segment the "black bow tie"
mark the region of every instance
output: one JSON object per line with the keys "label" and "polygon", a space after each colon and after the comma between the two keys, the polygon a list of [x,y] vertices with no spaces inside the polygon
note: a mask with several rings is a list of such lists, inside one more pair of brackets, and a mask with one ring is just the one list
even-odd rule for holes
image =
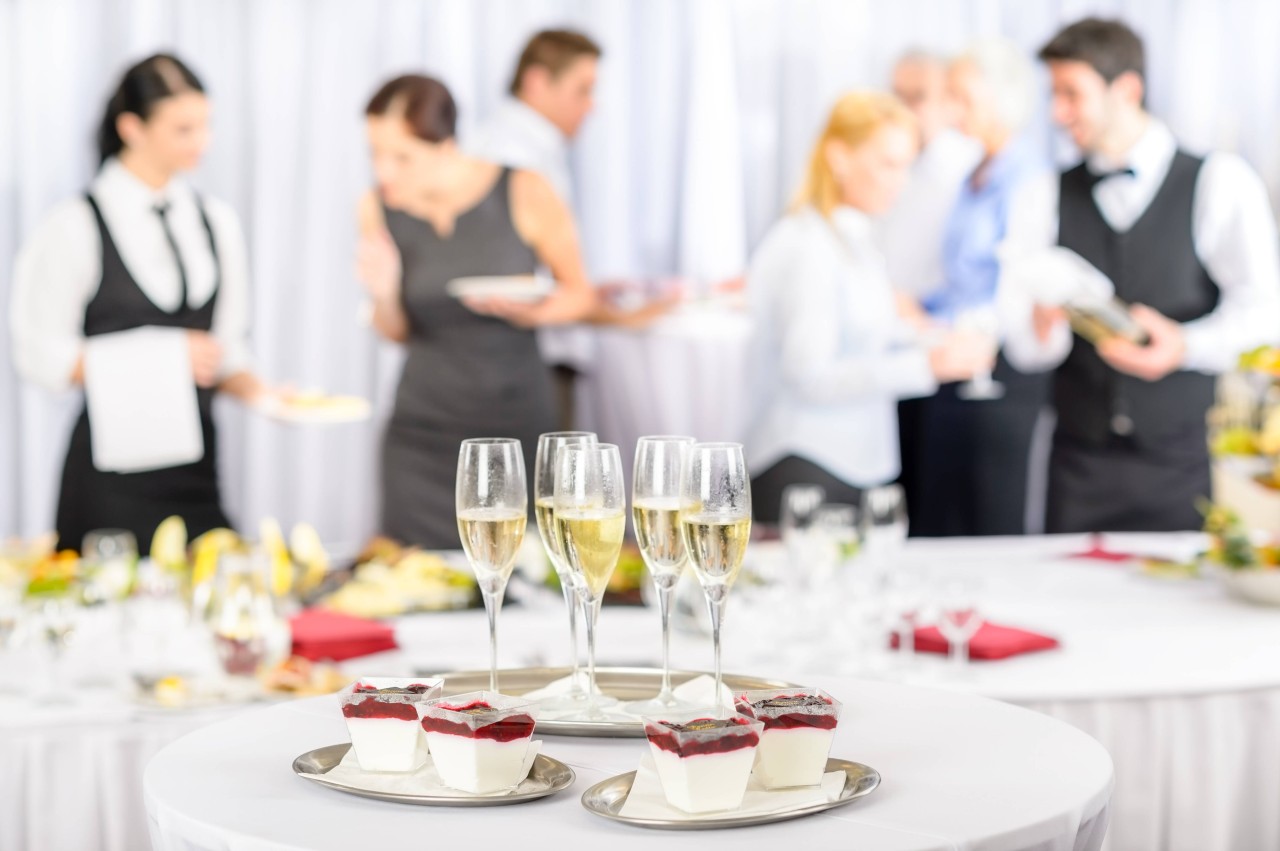
{"label": "black bow tie", "polygon": [[1125,167],[1117,169],[1098,173],[1090,171],[1088,172],[1091,184],[1096,184],[1111,178],[1119,176],[1127,176],[1132,177],[1137,175],[1132,167]]}

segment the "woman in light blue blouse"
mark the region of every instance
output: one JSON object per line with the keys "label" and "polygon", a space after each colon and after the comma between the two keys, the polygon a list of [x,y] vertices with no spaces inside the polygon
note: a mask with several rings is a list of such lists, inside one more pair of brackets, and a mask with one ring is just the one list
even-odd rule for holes
{"label": "woman in light blue blouse", "polygon": [[[943,325],[960,324],[984,312],[993,317],[999,271],[998,247],[1005,237],[1011,200],[1027,179],[1048,170],[1047,160],[1023,132],[1037,95],[1032,61],[1011,43],[999,40],[980,42],[952,63],[948,73],[948,92],[956,108],[959,129],[982,144],[985,156],[960,191],[946,230],[943,247],[945,282],[922,303],[929,315]],[[1027,531],[1029,460],[1035,423],[1049,396],[1046,376],[1018,373],[1001,357],[993,375],[1005,392],[1001,399],[965,399],[958,383],[943,383],[935,396],[921,403],[916,446],[903,448],[915,454],[911,465],[919,480],[908,484],[913,535],[1019,535]]]}

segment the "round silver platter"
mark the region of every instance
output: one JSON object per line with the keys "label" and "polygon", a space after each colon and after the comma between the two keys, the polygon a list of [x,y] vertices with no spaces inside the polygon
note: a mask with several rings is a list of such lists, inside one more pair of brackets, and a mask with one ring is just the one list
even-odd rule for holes
{"label": "round silver platter", "polygon": [[516,804],[552,795],[572,785],[576,776],[571,768],[555,759],[539,754],[536,758],[528,776],[511,794],[498,796],[451,796],[384,792],[332,781],[326,777],[327,773],[339,764],[350,747],[350,743],[342,743],[312,750],[297,757],[292,766],[295,773],[301,777],[332,789],[362,797],[416,805],[462,807],[497,806]]}
{"label": "round silver platter", "polygon": [[[597,687],[605,694],[622,702],[646,700],[655,696],[661,687],[661,669],[649,668],[597,667]],[[645,734],[641,720],[611,719],[599,721],[539,718],[535,731],[543,735],[626,738],[643,738]],[[499,689],[503,694],[520,695],[539,689],[570,675],[570,668],[518,668],[498,670]],[[444,679],[443,689],[446,695],[489,689],[489,670],[439,672],[415,671],[417,676]],[[795,683],[747,675],[725,673],[722,680],[732,691],[785,688],[795,687]],[[704,673],[672,670],[671,677],[674,688]]]}
{"label": "round silver platter", "polygon": [[843,771],[847,778],[839,796],[833,800],[816,803],[781,812],[753,815],[743,815],[730,812],[709,814],[678,820],[629,818],[619,814],[632,787],[636,772],[617,775],[594,785],[583,794],[581,801],[585,809],[599,816],[627,824],[656,829],[685,830],[725,829],[785,821],[810,815],[843,806],[869,794],[879,786],[881,780],[879,772],[869,766],[841,759],[829,758],[825,772]]}

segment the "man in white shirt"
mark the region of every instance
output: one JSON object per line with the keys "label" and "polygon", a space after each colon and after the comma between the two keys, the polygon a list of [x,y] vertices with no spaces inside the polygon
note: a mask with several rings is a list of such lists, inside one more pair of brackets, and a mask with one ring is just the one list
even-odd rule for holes
{"label": "man in white shirt", "polygon": [[[547,30],[536,33],[521,52],[508,94],[468,147],[478,157],[542,174],[572,209],[574,194],[569,158],[569,145],[593,107],[593,94],[601,48],[585,34],[566,30]],[[566,327],[540,330],[537,337],[542,358],[554,368],[561,425],[571,429],[573,417],[573,385],[576,372],[583,368],[591,356],[591,337],[583,328]]]}
{"label": "man in white shirt", "polygon": [[[1219,152],[1200,159],[1181,151],[1167,127],[1145,111],[1144,46],[1124,23],[1087,18],[1064,29],[1040,51],[1053,79],[1053,120],[1069,132],[1086,157],[1080,165],[1047,181],[1036,182],[1014,199],[1003,259],[1001,298],[1008,323],[1004,353],[1020,370],[1054,370],[1054,400],[1058,415],[1050,472],[1047,531],[1155,531],[1199,528],[1196,499],[1210,494],[1204,417],[1214,397],[1214,375],[1233,368],[1240,353],[1280,337],[1280,267],[1275,224],[1261,179],[1238,157]],[[1144,346],[1113,337],[1095,347],[1073,335],[1062,308],[1034,303],[1038,280],[1021,269],[1045,269],[1043,264],[1019,262],[1042,255],[1054,245],[1069,249],[1088,261],[1079,278],[1103,272],[1150,339]]]}

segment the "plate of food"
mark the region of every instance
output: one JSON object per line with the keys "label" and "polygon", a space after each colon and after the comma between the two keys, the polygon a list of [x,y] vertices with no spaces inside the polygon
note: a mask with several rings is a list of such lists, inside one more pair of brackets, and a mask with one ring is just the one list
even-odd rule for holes
{"label": "plate of food", "polygon": [[371,406],[368,400],[357,396],[343,395],[331,395],[318,391],[307,391],[270,396],[259,405],[259,409],[267,416],[282,422],[296,424],[336,424],[366,421],[371,415]]}
{"label": "plate of food", "polygon": [[455,278],[446,283],[446,293],[454,298],[498,298],[514,301],[533,303],[541,300],[548,296],[555,288],[555,282],[549,278],[533,275],[511,275],[509,276],[479,276]]}
{"label": "plate of food", "polygon": [[334,590],[318,600],[318,604],[329,610],[363,618],[387,618],[415,612],[444,611],[471,608],[479,605],[479,595],[473,574],[467,568],[454,564],[441,554],[405,547],[387,538],[375,538],[360,556],[347,579]]}

